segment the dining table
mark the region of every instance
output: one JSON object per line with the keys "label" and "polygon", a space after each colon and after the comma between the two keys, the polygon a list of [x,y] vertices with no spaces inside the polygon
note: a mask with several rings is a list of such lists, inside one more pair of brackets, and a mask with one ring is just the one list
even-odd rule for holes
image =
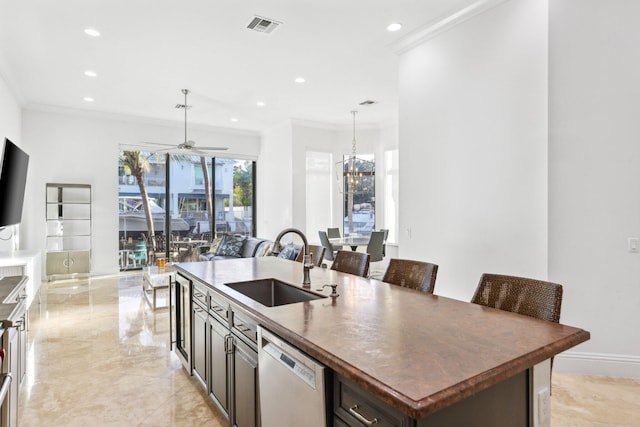
{"label": "dining table", "polygon": [[369,236],[356,235],[358,236],[346,236],[338,238],[330,238],[329,241],[332,246],[351,246],[352,251],[356,251],[359,246],[368,246],[370,238]]}

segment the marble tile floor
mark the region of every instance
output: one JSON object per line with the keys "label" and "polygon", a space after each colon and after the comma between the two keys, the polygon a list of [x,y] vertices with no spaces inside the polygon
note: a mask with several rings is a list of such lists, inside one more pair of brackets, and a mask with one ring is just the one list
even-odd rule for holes
{"label": "marble tile floor", "polygon": [[[142,274],[129,272],[125,274],[85,280],[42,283],[40,306],[36,302],[31,308],[27,363],[28,372],[20,394],[19,426],[225,426],[226,422],[193,378],[187,376],[179,361],[168,348],[169,322],[167,310],[152,311],[143,300],[141,290]],[[575,426],[595,427],[610,426],[640,426],[640,380],[553,373],[552,427]]]}

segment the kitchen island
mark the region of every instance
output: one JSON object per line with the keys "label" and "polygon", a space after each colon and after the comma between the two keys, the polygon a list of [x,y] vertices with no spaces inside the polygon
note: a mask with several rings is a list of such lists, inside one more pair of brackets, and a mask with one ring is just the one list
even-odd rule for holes
{"label": "kitchen island", "polygon": [[[177,264],[177,270],[198,284],[204,284],[212,296],[221,296],[245,310],[261,325],[328,367],[339,378],[343,378],[349,387],[354,386],[410,418],[415,425],[432,425],[429,420],[438,417],[450,408],[460,408],[455,412],[476,410],[475,396],[486,396],[478,402],[494,402],[499,411],[502,404],[510,404],[507,398],[524,400],[517,416],[529,420],[523,425],[548,425],[548,362],[551,357],[589,339],[589,333],[583,330],[438,296],[425,294],[377,281],[319,268],[311,269],[311,291],[327,297],[314,300],[268,308],[224,284],[272,278],[300,287],[302,279],[302,264],[272,257],[231,260]],[[322,285],[336,283],[339,297],[329,297],[331,289]],[[536,409],[545,393],[547,397],[541,409]],[[535,366],[541,366],[543,374],[535,374]],[[499,393],[492,397],[492,390]]]}

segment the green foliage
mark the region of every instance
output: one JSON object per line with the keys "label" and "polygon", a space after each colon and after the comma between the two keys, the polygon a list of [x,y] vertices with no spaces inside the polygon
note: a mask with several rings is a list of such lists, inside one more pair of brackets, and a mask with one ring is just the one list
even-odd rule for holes
{"label": "green foliage", "polygon": [[251,206],[253,202],[252,175],[253,177],[252,162],[247,161],[243,164],[241,163],[234,166],[233,178],[234,190],[234,206]]}

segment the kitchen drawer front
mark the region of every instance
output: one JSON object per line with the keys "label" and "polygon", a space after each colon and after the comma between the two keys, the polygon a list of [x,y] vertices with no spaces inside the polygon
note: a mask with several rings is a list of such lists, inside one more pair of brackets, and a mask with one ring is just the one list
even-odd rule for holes
{"label": "kitchen drawer front", "polygon": [[229,311],[230,305],[228,301],[213,290],[210,294],[209,311],[210,315],[214,316],[217,320],[226,325],[230,324],[229,323]]}
{"label": "kitchen drawer front", "polygon": [[356,385],[342,377],[336,376],[334,383],[334,414],[348,425],[353,426],[361,426],[374,425],[377,427],[410,427],[412,424],[411,420],[403,414],[360,388]]}
{"label": "kitchen drawer front", "polygon": [[207,297],[208,292],[206,286],[203,285],[193,280],[193,290],[192,297],[193,301],[197,302],[201,305],[206,308],[208,306]]}
{"label": "kitchen drawer front", "polygon": [[257,330],[258,322],[250,317],[247,313],[238,309],[234,307],[233,312],[232,328],[234,332],[242,334],[241,336],[248,338],[253,344],[257,344]]}

